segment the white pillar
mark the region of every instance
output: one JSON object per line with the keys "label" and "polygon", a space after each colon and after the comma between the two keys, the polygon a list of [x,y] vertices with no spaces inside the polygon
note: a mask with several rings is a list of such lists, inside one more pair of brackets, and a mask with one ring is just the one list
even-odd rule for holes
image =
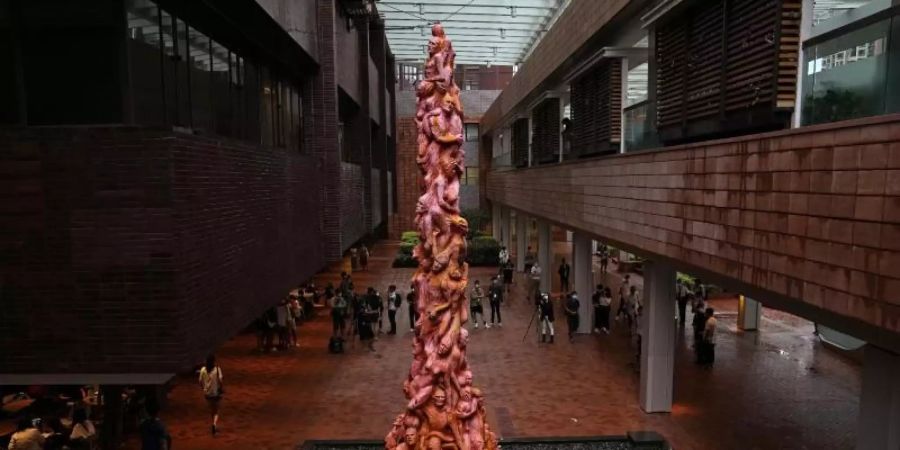
{"label": "white pillar", "polygon": [[492,205],[492,235],[495,240],[501,243],[501,206],[497,203],[495,201]]}
{"label": "white pillar", "polygon": [[524,271],[526,255],[527,235],[527,227],[526,216],[519,211],[516,211],[516,270],[520,272]]}
{"label": "white pillar", "polygon": [[675,330],[675,304],[674,300],[676,272],[671,266],[660,262],[645,261],[644,266],[643,312],[639,320],[641,339],[640,379],[639,398],[641,408],[647,413],[670,412],[672,407]]}
{"label": "white pillar", "polygon": [[761,317],[762,305],[761,303],[748,297],[741,296],[739,300],[739,304],[737,325],[740,330],[747,331],[756,331],[759,327]]}
{"label": "white pillar", "polygon": [[592,324],[592,314],[591,295],[593,291],[593,281],[592,264],[591,243],[592,239],[588,235],[577,231],[573,233],[572,257],[571,262],[573,275],[572,288],[578,293],[578,297],[580,304],[579,312],[580,318],[578,333],[590,333]]}
{"label": "white pillar", "polygon": [[539,219],[537,223],[538,243],[538,262],[542,270],[540,282],[540,290],[543,292],[550,292],[551,288],[552,260],[552,244],[550,232],[551,227],[549,223]]}
{"label": "white pillar", "polygon": [[900,356],[875,347],[868,344],[865,349],[860,406],[857,430],[857,450],[891,450],[900,448]]}
{"label": "white pillar", "polygon": [[506,247],[509,252],[511,249],[511,210],[506,207],[501,207],[501,217],[500,221],[501,239],[501,244]]}

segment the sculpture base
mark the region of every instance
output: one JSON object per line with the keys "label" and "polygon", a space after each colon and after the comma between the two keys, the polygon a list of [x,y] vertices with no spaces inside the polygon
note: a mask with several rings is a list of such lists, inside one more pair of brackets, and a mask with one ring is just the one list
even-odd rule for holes
{"label": "sculpture base", "polygon": [[[673,450],[662,436],[654,432],[640,431],[636,432],[630,432],[625,436],[583,437],[521,438],[506,439],[500,440],[499,444],[503,450]],[[385,444],[381,441],[351,441],[308,441],[296,448],[298,450],[383,450]]]}

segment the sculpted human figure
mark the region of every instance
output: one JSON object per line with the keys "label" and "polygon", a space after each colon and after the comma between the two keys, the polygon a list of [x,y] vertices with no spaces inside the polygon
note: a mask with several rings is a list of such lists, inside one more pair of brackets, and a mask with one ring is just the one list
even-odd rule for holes
{"label": "sculpted human figure", "polygon": [[465,294],[468,280],[468,266],[466,262],[466,238],[469,224],[460,215],[460,179],[465,169],[465,152],[463,148],[463,110],[459,97],[459,88],[454,81],[455,52],[441,25],[432,26],[432,35],[428,42],[428,57],[423,78],[416,85],[417,160],[420,195],[416,208],[415,222],[421,242],[412,251],[420,266],[412,278],[416,294],[415,307],[419,317],[414,325],[412,352],[413,359],[403,389],[407,402],[405,411],[396,418],[385,440],[386,450],[498,450],[498,444],[485,419],[483,393],[472,384],[472,373],[466,359],[469,334],[464,326],[469,318],[469,305]]}

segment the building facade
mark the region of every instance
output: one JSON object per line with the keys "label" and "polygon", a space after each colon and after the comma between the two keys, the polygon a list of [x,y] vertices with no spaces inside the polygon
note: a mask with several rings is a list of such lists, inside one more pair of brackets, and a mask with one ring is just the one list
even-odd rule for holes
{"label": "building facade", "polygon": [[362,238],[385,233],[394,190],[394,62],[376,12],[362,16],[341,1],[238,0],[229,2],[148,0],[31,1],[5,0],[0,1],[0,55],[8,62],[0,70],[0,165],[3,169],[0,259],[0,294],[5,311],[0,317],[0,383],[37,384],[48,377],[63,383],[155,384],[197,363],[301,283]]}

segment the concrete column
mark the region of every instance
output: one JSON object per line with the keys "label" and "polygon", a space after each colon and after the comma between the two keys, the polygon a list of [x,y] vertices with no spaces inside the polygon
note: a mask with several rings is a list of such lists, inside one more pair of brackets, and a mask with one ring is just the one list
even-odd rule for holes
{"label": "concrete column", "polygon": [[527,241],[527,219],[525,215],[519,211],[516,211],[516,270],[520,272],[524,271],[525,265]]}
{"label": "concrete column", "polygon": [[900,356],[867,344],[865,349],[860,408],[857,430],[857,450],[872,450],[900,449]]}
{"label": "concrete column", "polygon": [[511,211],[509,208],[501,206],[500,210],[501,210],[500,228],[501,232],[501,244],[507,248],[507,250],[511,250]]}
{"label": "concrete column", "polygon": [[747,331],[754,331],[758,330],[761,318],[762,304],[748,297],[741,296],[739,302],[738,316],[737,325],[740,330]]}
{"label": "concrete column", "polygon": [[676,272],[671,266],[658,262],[645,261],[644,266],[644,288],[642,293],[643,311],[639,320],[641,339],[640,377],[639,398],[641,408],[647,413],[670,412],[672,407],[675,330],[675,304],[674,300]]}
{"label": "concrete column", "polygon": [[580,305],[580,320],[578,333],[590,333],[592,324],[591,298],[593,282],[591,246],[592,239],[587,235],[577,231],[573,233],[572,257],[571,259],[572,273],[571,288],[577,292]]}
{"label": "concrete column", "polygon": [[538,243],[538,262],[542,269],[540,284],[540,290],[543,292],[549,292],[551,289],[551,274],[554,272],[551,270],[552,256],[552,242],[550,230],[551,228],[549,223],[539,219],[537,223]]}
{"label": "concrete column", "polygon": [[492,234],[493,238],[499,242],[501,242],[501,208],[498,203],[494,202],[492,205]]}

